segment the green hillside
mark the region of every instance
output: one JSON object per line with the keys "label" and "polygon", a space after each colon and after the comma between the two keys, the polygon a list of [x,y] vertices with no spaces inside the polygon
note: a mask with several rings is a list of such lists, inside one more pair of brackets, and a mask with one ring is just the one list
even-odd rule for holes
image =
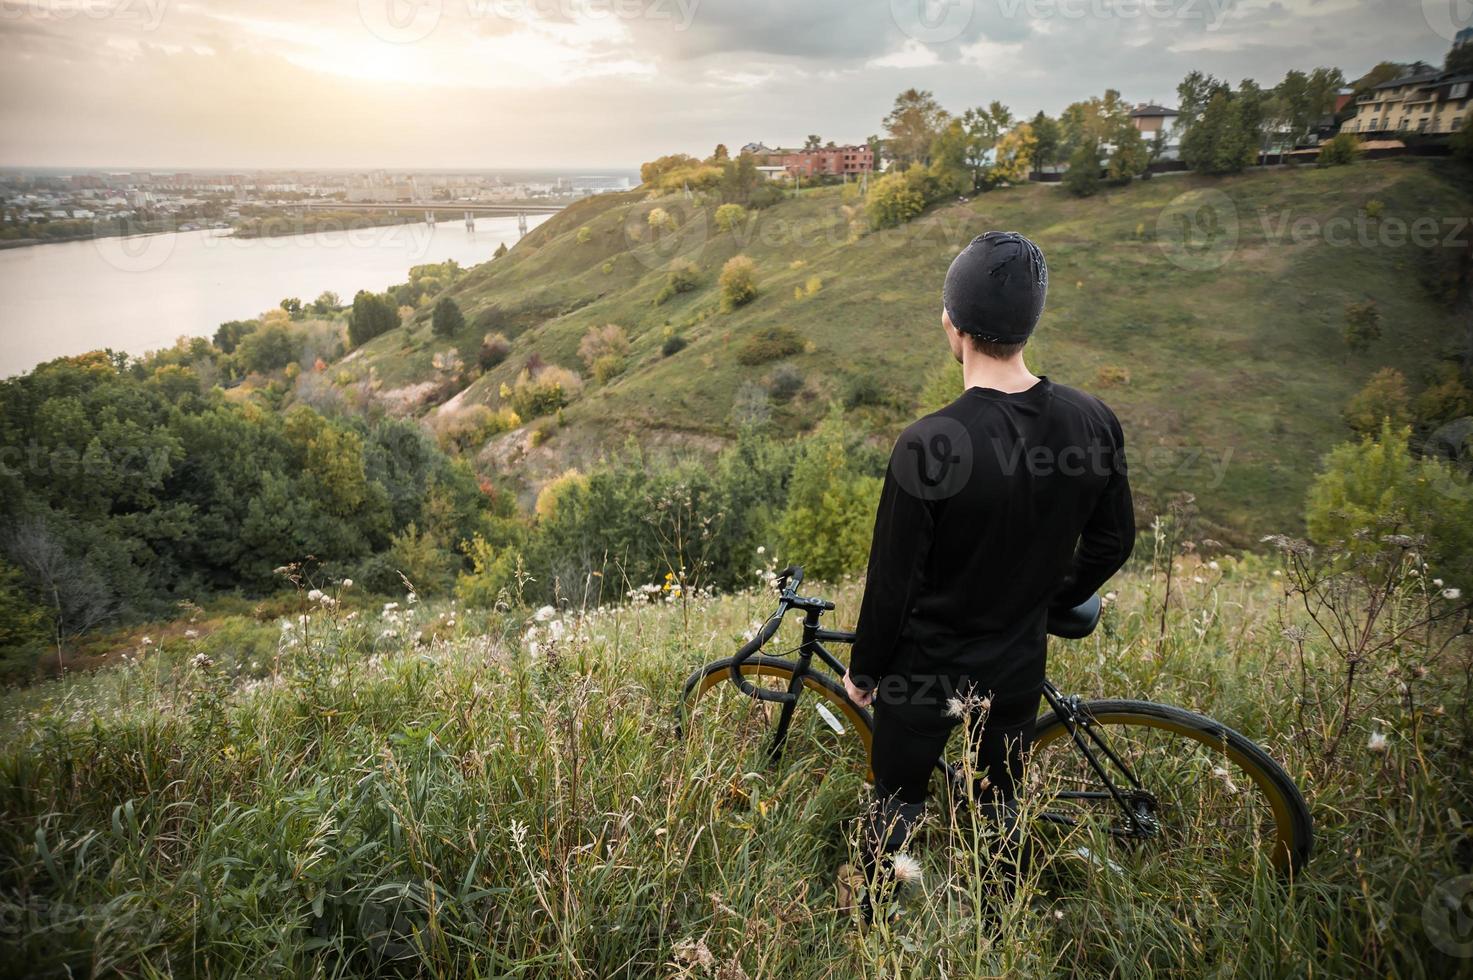
{"label": "green hillside", "polygon": [[[1159,511],[1175,491],[1192,491],[1210,529],[1237,543],[1298,524],[1304,492],[1324,451],[1347,436],[1341,409],[1377,368],[1398,366],[1418,388],[1439,359],[1452,354],[1458,334],[1449,297],[1467,235],[1456,222],[1473,204],[1473,180],[1447,162],[1393,160],[1332,169],[1269,170],[1227,179],[1167,176],[1079,200],[1048,184],[1005,189],[932,210],[902,229],[866,234],[856,186],[818,188],[754,213],[737,231],[717,231],[715,205],[632,192],[586,199],[535,230],[504,258],[472,269],[451,290],[468,319],[462,337],[436,338],[423,311],[412,327],[376,338],[342,367],[389,390],[424,381],[435,353],[454,346],[469,360],[488,331],[511,338],[511,356],[464,391],[451,407],[500,403],[499,389],[532,357],[582,370],[577,345],[591,327],[618,323],[632,338],[628,369],[603,385],[593,382],[534,440],[527,427],[492,440],[479,458],[530,489],[571,465],[585,465],[632,435],[648,446],[707,451],[733,434],[753,393],[742,386],[767,381],[778,362],[744,367],[735,352],[754,331],[781,325],[797,331],[806,347],[784,362],[801,373],[803,388],[791,401],[770,406],[777,431],[804,430],[845,395],[861,422],[888,436],[916,414],[925,387],[946,364],[938,323],[940,283],[952,254],[985,229],[1006,228],[1033,236],[1048,254],[1052,279],[1048,308],[1030,357],[1034,370],[1104,395],[1125,422],[1143,512]],[[755,301],[728,314],[720,310],[717,281],[722,264],[740,252],[756,261],[762,291]],[[1351,353],[1342,337],[1346,304],[1373,300],[1381,312],[1384,336],[1365,353]],[[672,257],[689,259],[701,269],[697,287],[656,305]],[[655,236],[646,216],[663,207],[678,227]],[[660,349],[671,332],[689,344],[669,357]]]}

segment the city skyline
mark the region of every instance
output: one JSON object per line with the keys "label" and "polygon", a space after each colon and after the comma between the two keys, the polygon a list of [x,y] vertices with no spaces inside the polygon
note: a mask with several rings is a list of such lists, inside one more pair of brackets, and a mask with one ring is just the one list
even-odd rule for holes
{"label": "city skyline", "polygon": [[1267,88],[1291,68],[1338,67],[1351,79],[1381,60],[1440,62],[1459,27],[1450,0],[1396,3],[1385,0],[898,0],[734,3],[721,0],[219,0],[0,0],[0,123],[7,131],[0,166],[88,169],[315,170],[615,169],[673,151],[706,153],[717,143],[799,144],[809,132],[845,144],[877,133],[897,91],[926,88],[953,111],[998,99],[1020,114],[1051,112],[1114,87],[1128,100],[1174,103],[1176,82],[1194,68],[1234,82],[1249,76]]}

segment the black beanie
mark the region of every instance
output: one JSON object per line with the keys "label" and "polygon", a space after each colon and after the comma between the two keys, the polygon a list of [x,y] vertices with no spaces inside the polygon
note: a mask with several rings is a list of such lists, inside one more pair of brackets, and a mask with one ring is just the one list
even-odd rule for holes
{"label": "black beanie", "polygon": [[1043,255],[1034,243],[1018,233],[991,231],[973,240],[953,261],[946,276],[943,293],[944,306],[953,326],[963,332],[987,341],[999,343],[1022,343],[1031,335],[1043,311],[1047,291],[1048,273]]}

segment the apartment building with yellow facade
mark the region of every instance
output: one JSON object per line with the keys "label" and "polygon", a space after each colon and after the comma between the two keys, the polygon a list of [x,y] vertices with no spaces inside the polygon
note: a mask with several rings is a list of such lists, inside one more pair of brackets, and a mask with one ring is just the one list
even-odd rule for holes
{"label": "apartment building with yellow facade", "polygon": [[1388,81],[1368,90],[1356,98],[1356,115],[1341,125],[1340,132],[1367,133],[1410,133],[1449,134],[1461,128],[1470,110],[1470,91],[1473,87],[1473,74],[1431,70]]}

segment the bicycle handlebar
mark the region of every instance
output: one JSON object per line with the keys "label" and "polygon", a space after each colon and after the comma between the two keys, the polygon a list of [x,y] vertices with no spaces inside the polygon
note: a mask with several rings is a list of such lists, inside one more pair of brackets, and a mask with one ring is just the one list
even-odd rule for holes
{"label": "bicycle handlebar", "polygon": [[747,695],[761,700],[782,703],[792,703],[798,698],[795,693],[771,691],[762,688],[746,680],[741,671],[743,664],[767,643],[777,631],[803,578],[803,568],[798,565],[790,565],[778,574],[777,579],[780,583],[780,597],[778,609],[769,618],[758,631],[756,635],[737,652],[729,669],[730,679]]}

